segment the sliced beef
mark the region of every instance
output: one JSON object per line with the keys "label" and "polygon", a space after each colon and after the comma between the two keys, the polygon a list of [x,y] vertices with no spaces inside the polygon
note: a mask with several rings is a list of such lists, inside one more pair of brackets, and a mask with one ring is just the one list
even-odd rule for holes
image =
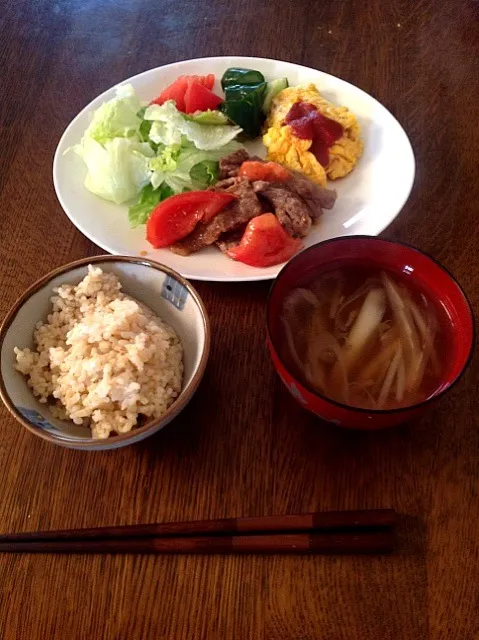
{"label": "sliced beef", "polygon": [[219,160],[219,174],[220,180],[237,176],[240,166],[244,161],[249,159],[249,155],[246,149],[242,148]]}
{"label": "sliced beef", "polygon": [[217,241],[216,244],[220,249],[225,254],[228,250],[237,246],[240,244],[242,237],[246,228],[246,225],[242,225],[237,229],[229,232],[223,233]]}
{"label": "sliced beef", "polygon": [[[324,209],[331,209],[334,205],[336,198],[336,191],[321,187],[299,172],[291,171],[292,179],[284,184],[292,193],[298,196],[305,202],[308,207],[310,217],[314,220],[318,219],[322,214]],[[242,163],[247,160],[265,161],[257,156],[250,157],[245,149],[240,149],[220,160],[220,180],[236,177]]]}
{"label": "sliced beef", "polygon": [[246,149],[242,148],[219,160],[219,176],[220,180],[238,176],[239,169],[244,161],[251,160],[258,161],[262,161],[264,160],[257,156],[250,156]]}
{"label": "sliced beef", "polygon": [[241,194],[242,185],[246,179],[234,176],[217,181],[213,186],[209,187],[210,190],[220,192],[228,192],[237,195]]}
{"label": "sliced beef", "polygon": [[336,192],[321,187],[299,173],[293,172],[291,179],[284,183],[260,181],[250,182],[247,178],[238,176],[239,169],[245,160],[264,161],[256,156],[250,157],[246,149],[240,149],[220,160],[220,181],[210,188],[215,191],[232,193],[236,196],[235,200],[206,224],[199,223],[191,234],[171,247],[172,252],[182,255],[188,255],[214,243],[223,251],[238,245],[248,222],[265,211],[272,211],[292,237],[303,237],[307,235],[312,225],[312,220],[316,219],[322,214],[322,210],[332,208],[336,198]]}
{"label": "sliced beef", "polygon": [[335,203],[337,195],[336,191],[324,188],[315,183],[299,172],[292,172],[292,177],[287,184],[289,189],[298,195],[308,206],[311,216],[314,220],[319,218],[322,214],[324,209],[332,209]]}
{"label": "sliced beef", "polygon": [[242,178],[235,178],[224,182],[229,183],[220,187],[220,183],[215,184],[215,189],[231,193],[237,198],[207,224],[199,223],[191,234],[171,247],[172,252],[186,256],[216,242],[224,233],[242,228],[250,220],[262,213],[261,205],[249,180]]}
{"label": "sliced beef", "polygon": [[298,195],[289,190],[288,183],[277,183],[262,181],[255,181],[253,184],[254,191],[262,197],[270,205],[270,209],[289,233],[294,237],[303,237],[307,235],[311,227],[312,222],[308,206]]}

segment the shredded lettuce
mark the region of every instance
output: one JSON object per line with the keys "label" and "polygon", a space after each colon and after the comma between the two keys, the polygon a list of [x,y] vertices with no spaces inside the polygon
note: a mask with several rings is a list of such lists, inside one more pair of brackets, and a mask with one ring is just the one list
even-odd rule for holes
{"label": "shredded lettuce", "polygon": [[[240,127],[227,124],[204,124],[177,111],[174,101],[168,101],[164,104],[142,107],[130,84],[117,87],[116,96],[103,104],[94,113],[80,143],[72,148],[83,160],[88,168],[84,186],[93,193],[105,199],[119,204],[129,201],[138,200],[129,209],[129,220],[132,227],[146,222],[151,211],[160,201],[174,194],[193,189],[204,189],[218,181],[218,160],[241,147],[234,139],[241,131]],[[205,112],[206,121],[221,122],[217,112]]]}
{"label": "shredded lettuce", "polygon": [[232,140],[241,132],[241,128],[237,126],[224,124],[217,125],[211,124],[200,124],[185,118],[177,109],[173,101],[167,101],[161,106],[156,104],[148,106],[144,114],[145,120],[153,121],[150,131],[150,138],[153,142],[168,145],[181,144],[183,136],[201,150],[211,150],[220,148]]}
{"label": "shredded lettuce", "polygon": [[214,150],[220,148],[232,141],[242,131],[240,127],[229,125],[203,125],[193,122],[185,120],[182,128],[182,132],[190,141],[194,143],[197,148],[203,150]]}
{"label": "shredded lettuce", "polygon": [[149,136],[152,122],[144,119],[144,115],[147,107],[145,106],[138,111],[137,116],[140,118],[141,122],[139,129],[139,133],[140,137],[143,142],[150,142],[150,143],[155,151],[157,145],[156,145],[150,140]]}
{"label": "shredded lettuce", "polygon": [[149,182],[151,173],[149,165],[150,159],[154,154],[149,144],[118,137],[101,144],[92,138],[86,136],[76,150],[83,159],[87,167],[87,173],[84,184],[87,189],[96,195],[110,201],[120,204],[136,197],[143,186]]}
{"label": "shredded lettuce", "polygon": [[116,97],[104,103],[94,112],[92,120],[85,132],[84,137],[92,139],[102,144],[117,137],[124,138],[134,138],[139,140],[139,134],[140,126],[142,121],[138,114],[141,108],[141,103],[135,94],[132,86],[128,84],[117,87],[116,92]]}
{"label": "shredded lettuce", "polygon": [[182,146],[164,147],[158,151],[158,155],[150,160],[149,166],[152,171],[151,182],[155,189],[164,182],[177,193],[181,192],[185,189],[200,188],[193,184],[192,177],[190,173],[194,166],[205,161],[217,162],[223,157],[238,149],[241,145],[236,142],[232,141],[218,149],[214,149],[207,151],[198,149],[191,143],[187,143]]}
{"label": "shredded lettuce", "polygon": [[88,168],[84,184],[86,188],[96,195],[110,201],[120,204],[136,197],[144,185],[148,183],[150,177],[149,158],[153,156],[154,152],[149,142],[143,142],[140,133],[141,119],[138,114],[141,108],[140,102],[136,96],[131,85],[124,85],[117,88],[115,97],[101,105],[94,113],[90,124],[87,128],[80,143],[74,146],[73,150],[82,158]]}
{"label": "shredded lettuce", "polygon": [[146,108],[144,115],[145,121],[152,121],[149,136],[154,143],[168,146],[173,145],[180,145],[182,140],[182,134],[180,127],[184,121],[183,115],[177,110],[174,101],[166,101],[162,106],[155,104],[151,105]]}

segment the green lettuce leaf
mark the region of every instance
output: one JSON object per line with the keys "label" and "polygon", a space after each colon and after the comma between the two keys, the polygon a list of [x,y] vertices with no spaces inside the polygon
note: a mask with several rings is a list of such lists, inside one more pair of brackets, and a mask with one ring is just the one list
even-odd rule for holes
{"label": "green lettuce leaf", "polygon": [[155,153],[148,139],[143,136],[140,130],[142,123],[140,102],[136,96],[131,85],[124,85],[117,88],[115,97],[101,105],[94,113],[91,121],[84,134],[80,143],[74,146],[73,150],[83,159],[87,168],[87,174],[84,183],[86,188],[96,195],[105,199],[119,204],[137,197],[140,191],[149,181],[151,173],[149,161]]}
{"label": "green lettuce leaf", "polygon": [[101,144],[116,137],[140,139],[140,127],[142,120],[138,115],[141,105],[130,84],[119,86],[116,90],[116,96],[112,99],[104,103],[94,112],[92,120],[85,132],[84,137],[90,138]]}
{"label": "green lettuce leaf", "polygon": [[151,159],[149,165],[152,172],[151,179],[151,183],[155,189],[164,182],[173,189],[176,193],[180,193],[185,189],[199,188],[193,184],[192,177],[190,173],[194,166],[205,161],[213,162],[217,162],[223,157],[237,150],[241,145],[235,141],[231,141],[219,149],[215,149],[207,151],[197,149],[192,143],[183,143],[183,146],[179,147],[175,145],[172,152],[168,153],[167,148],[163,148],[159,153],[157,157]]}
{"label": "green lettuce leaf", "polygon": [[179,127],[184,120],[182,114],[177,110],[174,101],[168,101],[161,105],[154,104],[147,107],[144,115],[145,121],[151,121],[152,123],[150,130],[150,139],[155,143],[167,146],[174,145],[180,145],[182,141],[182,134]]}
{"label": "green lettuce leaf", "polygon": [[190,114],[185,114],[184,117],[187,120],[199,123],[199,124],[218,125],[226,125],[231,124],[228,118],[225,114],[218,110],[208,110],[204,111],[201,111]]}
{"label": "green lettuce leaf", "polygon": [[219,174],[219,164],[217,161],[205,160],[193,166],[190,172],[190,176],[194,184],[196,189],[204,189],[217,182]]}
{"label": "green lettuce leaf", "polygon": [[241,127],[225,124],[218,125],[210,124],[200,124],[187,118],[177,110],[173,101],[167,101],[161,106],[156,104],[148,106],[144,114],[145,120],[153,120],[150,132],[150,139],[157,144],[172,145],[181,144],[183,137],[195,145],[197,149],[206,151],[220,148],[234,139],[241,131]]}
{"label": "green lettuce leaf", "polygon": [[119,204],[135,198],[143,187],[149,182],[151,173],[149,163],[153,152],[149,144],[118,137],[101,144],[92,138],[85,136],[81,144],[74,149],[83,159],[87,167],[87,173],[84,184],[87,189],[96,195],[105,199]]}
{"label": "green lettuce leaf", "polygon": [[142,142],[149,142],[149,135],[152,123],[152,122],[144,119],[144,115],[147,107],[145,106],[140,109],[137,114],[141,121],[139,129],[140,138]]}
{"label": "green lettuce leaf", "polygon": [[[134,226],[145,222],[151,210],[158,202],[174,193],[180,193],[186,190],[205,188],[216,182],[218,175],[218,160],[242,146],[233,139],[242,131],[239,127],[226,124],[199,124],[178,111],[173,101],[142,107],[130,84],[117,87],[116,96],[103,104],[94,112],[92,120],[81,141],[73,149],[85,162],[87,170],[84,186],[98,196],[118,204],[139,199],[129,210],[130,223]],[[218,119],[217,112],[210,112],[208,117]]]}
{"label": "green lettuce leaf", "polygon": [[174,193],[168,185],[164,184],[154,190],[151,184],[147,184],[141,191],[138,201],[135,205],[129,207],[128,214],[130,225],[133,228],[146,223],[153,209],[163,200],[174,194]]}

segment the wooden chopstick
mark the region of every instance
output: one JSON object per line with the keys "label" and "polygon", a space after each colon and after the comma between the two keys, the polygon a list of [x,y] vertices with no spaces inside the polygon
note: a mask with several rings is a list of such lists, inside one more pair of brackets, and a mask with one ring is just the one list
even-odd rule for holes
{"label": "wooden chopstick", "polygon": [[372,554],[387,553],[394,550],[394,534],[391,527],[375,531],[359,531],[355,533],[283,534],[231,536],[178,537],[115,539],[49,540],[22,542],[0,542],[0,552],[27,553],[57,553],[70,554],[74,553],[141,554],[324,554]]}
{"label": "wooden chopstick", "polygon": [[397,522],[397,513],[391,509],[378,509],[374,510],[336,511],[294,515],[282,515],[209,520],[186,522],[176,522],[157,524],[146,524],[50,531],[12,533],[0,535],[0,542],[21,542],[72,540],[114,540],[136,538],[179,536],[240,535],[298,532],[312,532],[390,528],[394,527]]}

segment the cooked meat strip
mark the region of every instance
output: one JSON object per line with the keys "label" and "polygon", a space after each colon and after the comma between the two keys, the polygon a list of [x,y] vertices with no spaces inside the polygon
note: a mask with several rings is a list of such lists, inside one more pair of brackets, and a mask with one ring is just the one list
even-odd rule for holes
{"label": "cooked meat strip", "polygon": [[243,162],[248,160],[263,161],[263,159],[257,156],[250,156],[246,149],[242,148],[219,160],[219,176],[220,180],[238,176],[239,169]]}
{"label": "cooked meat strip", "polygon": [[302,199],[288,188],[288,183],[277,183],[262,181],[257,181],[253,182],[253,190],[260,195],[272,206],[273,212],[281,223],[290,234],[295,237],[303,237],[307,235],[311,227],[312,222],[308,207]]}
{"label": "cooked meat strip", "polygon": [[239,245],[240,243],[246,227],[246,225],[242,225],[238,229],[222,234],[216,243],[222,252],[225,253],[230,249],[235,247]]}
{"label": "cooked meat strip", "polygon": [[336,199],[336,192],[320,187],[298,172],[292,172],[292,179],[284,183],[275,183],[263,181],[256,181],[252,183],[246,178],[238,176],[240,166],[245,160],[265,161],[255,155],[250,157],[246,149],[240,149],[220,160],[220,180],[211,189],[215,191],[232,193],[238,198],[206,224],[199,223],[191,234],[171,247],[172,251],[181,255],[188,255],[216,242],[223,252],[239,244],[247,223],[265,210],[273,210],[281,223],[292,236],[303,237],[309,233],[313,219],[317,219],[322,213],[322,208],[331,209]]}
{"label": "cooked meat strip", "polygon": [[[326,189],[316,184],[299,172],[293,171],[291,173],[292,177],[287,186],[289,190],[298,196],[305,202],[308,207],[310,215],[314,221],[322,215],[324,209],[331,209],[334,205],[336,198],[336,192],[333,190]],[[245,149],[240,149],[220,160],[220,181],[217,186],[221,185],[222,181],[237,176],[241,165],[245,160],[266,161],[256,156],[250,157]]]}
{"label": "cooked meat strip", "polygon": [[246,149],[242,148],[219,160],[219,176],[220,180],[237,176],[239,168],[244,161],[249,159],[249,155]]}
{"label": "cooked meat strip", "polygon": [[314,221],[322,215],[324,209],[332,209],[335,203],[337,195],[336,191],[324,188],[314,183],[310,179],[298,172],[292,172],[292,178],[288,181],[287,186],[301,198],[308,206]]}
{"label": "cooked meat strip", "polygon": [[172,252],[186,256],[216,242],[222,234],[239,228],[245,225],[248,221],[262,213],[261,205],[249,181],[244,178],[234,178],[227,186],[218,189],[234,194],[238,197],[220,212],[207,224],[199,223],[191,234],[171,247]]}
{"label": "cooked meat strip", "polygon": [[227,178],[220,180],[213,185],[214,186],[209,187],[209,190],[223,192],[235,193],[236,186],[248,179],[244,178],[241,178],[237,176],[232,176]]}

